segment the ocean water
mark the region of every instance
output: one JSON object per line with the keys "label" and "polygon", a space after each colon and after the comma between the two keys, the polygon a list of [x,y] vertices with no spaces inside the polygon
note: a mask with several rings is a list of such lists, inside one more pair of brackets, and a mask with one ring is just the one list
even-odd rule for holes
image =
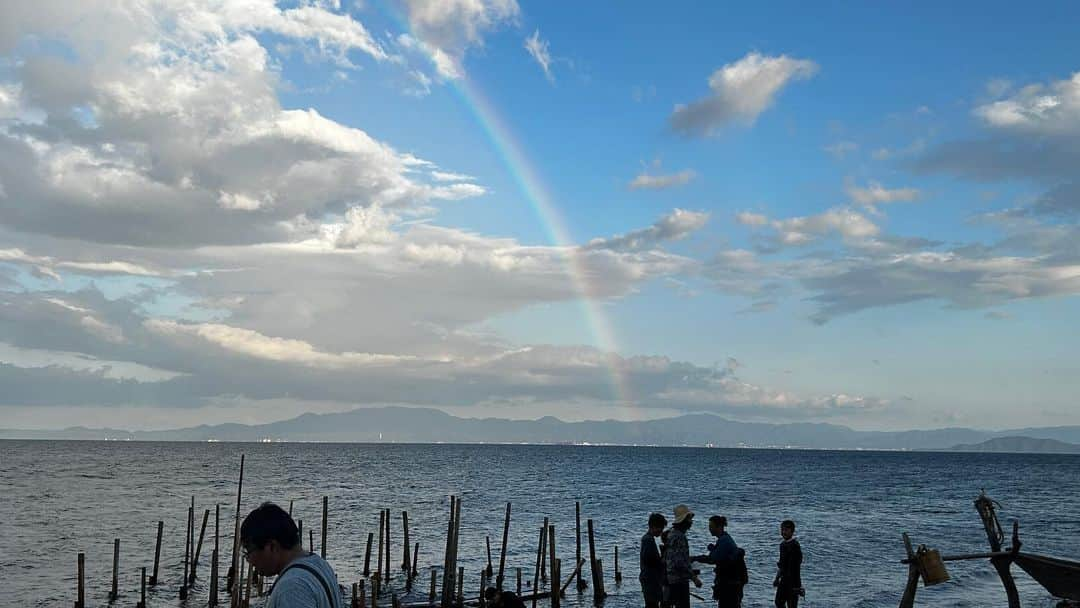
{"label": "ocean water", "polygon": [[[119,606],[135,606],[140,567],[151,569],[157,520],[165,521],[160,585],[149,594],[148,606],[205,606],[210,553],[204,544],[198,581],[186,603],[179,602],[187,508],[194,495],[198,524],[204,508],[212,509],[208,537],[213,538],[213,505],[221,504],[223,561],[228,562],[240,455],[246,454],[243,513],[264,501],[293,504],[294,516],[316,532],[315,547],[320,548],[321,497],[329,496],[328,557],[343,584],[359,579],[368,532],[376,531],[380,508],[391,508],[393,565],[401,564],[401,511],[409,511],[411,540],[420,542],[420,579],[413,594],[404,593],[399,569],[393,585],[407,602],[426,598],[431,566],[442,566],[450,493],[463,497],[460,562],[466,568],[466,595],[475,595],[486,558],[484,535],[490,535],[497,568],[505,502],[513,502],[506,576],[512,588],[518,566],[531,582],[540,525],[546,515],[556,527],[556,548],[566,577],[574,560],[574,502],[581,501],[583,517],[594,521],[599,556],[604,563],[609,608],[640,606],[636,551],[648,514],[686,502],[699,516],[690,534],[692,552],[704,552],[709,539],[705,519],[713,513],[727,515],[731,536],[746,550],[751,581],[746,590],[745,606],[770,606],[780,520],[794,518],[806,558],[803,568],[807,608],[897,606],[906,578],[901,533],[946,553],[985,551],[988,546],[972,501],[982,488],[1002,504],[1003,526],[1018,517],[1026,550],[1074,558],[1080,557],[1080,456],[561,446],[277,444],[0,441],[0,519],[4,531],[0,549],[0,606],[71,606],[75,599],[76,555],[86,552],[87,606],[105,606],[111,582],[112,539],[121,538]],[[987,562],[950,563],[951,582],[919,591],[918,606],[1004,606],[1002,585]],[[1054,599],[1014,567],[1024,606],[1054,606]],[[591,589],[580,596],[571,584],[564,606],[591,606]],[[613,582],[614,546],[621,551],[622,585]],[[712,574],[703,566],[705,597]]]}

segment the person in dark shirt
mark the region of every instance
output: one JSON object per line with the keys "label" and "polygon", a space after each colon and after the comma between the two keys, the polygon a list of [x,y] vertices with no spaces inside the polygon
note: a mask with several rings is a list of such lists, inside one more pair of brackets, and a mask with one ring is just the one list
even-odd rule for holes
{"label": "person in dark shirt", "polygon": [[797,608],[800,597],[805,595],[801,579],[801,566],[803,557],[799,541],[794,537],[795,529],[795,523],[791,520],[786,520],[781,523],[780,530],[783,539],[779,549],[779,560],[777,564],[778,571],[773,584],[776,588],[775,603],[776,608]]}
{"label": "person in dark shirt", "polygon": [[516,593],[508,590],[500,590],[494,587],[488,587],[485,592],[485,597],[488,608],[526,608],[525,604]]}
{"label": "person in dark shirt", "polygon": [[651,513],[648,522],[648,532],[641,538],[640,555],[640,570],[639,579],[644,597],[645,608],[660,608],[663,600],[663,591],[666,581],[666,573],[665,566],[660,550],[659,539],[668,523],[666,519],[661,513]]}
{"label": "person in dark shirt", "polygon": [[743,595],[743,587],[746,583],[745,552],[737,546],[732,537],[726,532],[727,520],[725,516],[715,515],[709,518],[709,531],[716,538],[716,542],[708,545],[709,554],[694,556],[693,561],[715,565],[715,578],[712,597],[718,602],[718,608],[740,608]]}

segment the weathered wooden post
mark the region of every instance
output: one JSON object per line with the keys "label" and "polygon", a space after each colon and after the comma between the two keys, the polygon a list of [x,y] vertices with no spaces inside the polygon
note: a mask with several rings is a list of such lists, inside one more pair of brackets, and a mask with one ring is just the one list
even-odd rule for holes
{"label": "weathered wooden post", "polygon": [[481,571],[480,582],[480,586],[478,600],[480,608],[486,608],[486,590],[488,586],[489,574],[485,571]]}
{"label": "weathered wooden post", "polygon": [[520,598],[522,591],[522,567],[516,567],[516,593]]}
{"label": "weathered wooden post", "polygon": [[511,503],[507,502],[505,511],[503,532],[500,552],[499,569],[496,579],[496,588],[501,591],[503,589],[505,572],[505,567],[508,541],[508,537],[511,514]]}
{"label": "weathered wooden post", "polygon": [[464,605],[464,588],[463,584],[464,578],[464,567],[462,566],[457,568],[456,584],[457,588],[456,595],[456,605]]}
{"label": "weathered wooden post", "polygon": [[389,584],[391,573],[391,511],[389,508],[385,510],[386,514],[385,520],[386,530],[385,566],[383,568],[385,580],[387,584]]}
{"label": "weathered wooden post", "polygon": [[371,580],[372,581],[371,604],[371,608],[377,608],[378,598],[380,590],[381,574],[377,570]]}
{"label": "weathered wooden post", "polygon": [[621,583],[622,579],[622,574],[619,565],[619,550],[618,545],[615,545],[614,550],[614,579],[616,584]]}
{"label": "weathered wooden post", "polygon": [[549,542],[547,534],[549,519],[545,516],[543,523],[545,537],[545,545],[540,557],[540,568],[541,582],[543,583],[547,582],[547,542]]}
{"label": "weathered wooden post", "polygon": [[383,561],[385,522],[386,511],[381,508],[379,516],[378,546],[378,550],[376,566],[376,570],[381,572]]}
{"label": "weathered wooden post", "polygon": [[409,575],[411,566],[410,551],[409,525],[408,520],[408,513],[404,509],[402,512],[403,536],[403,559],[401,567],[407,574],[407,579],[411,578]]}
{"label": "weathered wooden post", "polygon": [[[983,493],[975,501],[975,505],[982,521],[992,553],[1001,552],[1004,535],[997,518],[993,501]],[[1011,555],[990,557],[991,563],[998,573],[1007,594],[1009,608],[1021,608],[1019,596],[1010,569],[1013,559]]]}
{"label": "weathered wooden post", "polygon": [[193,549],[191,545],[191,531],[193,527],[193,509],[189,508],[187,521],[185,529],[185,545],[184,568],[184,573],[181,586],[179,592],[179,598],[186,601],[188,594],[190,563],[191,553]]}
{"label": "weathered wooden post", "polygon": [[540,533],[537,552],[536,563],[533,582],[533,608],[536,608],[537,602],[537,596],[539,595],[541,570],[542,570],[542,559],[544,551],[547,532],[547,518],[544,519],[544,524],[541,528]]}
{"label": "weathered wooden post", "polygon": [[231,562],[231,569],[234,574],[234,584],[230,590],[230,605],[237,608],[239,604],[239,580],[235,579],[235,575],[238,571],[240,547],[240,531],[243,478],[245,459],[245,455],[242,453],[238,481],[238,485],[234,524],[234,532]]}
{"label": "weathered wooden post", "polygon": [[391,598],[392,608],[401,608],[400,600],[399,599],[396,593],[393,593]]}
{"label": "weathered wooden post", "polygon": [[417,567],[419,551],[419,542],[415,542],[413,548],[411,570],[409,577],[410,581],[418,575],[418,571]]}
{"label": "weathered wooden post", "polygon": [[85,553],[79,552],[77,559],[77,597],[74,608],[85,608]]}
{"label": "weathered wooden post", "polygon": [[137,604],[137,608],[146,608],[146,598],[147,576],[145,567],[141,567],[140,572],[141,570],[140,579],[141,579],[140,586],[140,600]]}
{"label": "weathered wooden post", "polygon": [[358,585],[355,581],[352,585],[352,593],[350,607],[353,608],[358,608]]}
{"label": "weathered wooden post", "polygon": [[189,585],[194,585],[197,576],[196,571],[198,566],[201,549],[204,539],[209,517],[210,511],[209,509],[205,509],[197,544],[193,555],[190,572]]}
{"label": "weathered wooden post", "polygon": [[116,538],[114,541],[113,562],[112,579],[112,586],[109,595],[109,602],[111,603],[116,601],[118,597],[118,576],[120,547],[120,539]]}
{"label": "weathered wooden post", "polygon": [[209,593],[208,606],[211,608],[217,607],[218,603],[219,569],[219,551],[216,545],[212,552],[211,561],[211,577]]}
{"label": "weathered wooden post", "polygon": [[491,550],[490,537],[489,535],[485,535],[486,550],[487,560],[487,565],[484,570],[490,577],[493,573],[493,566]]}
{"label": "weathered wooden post", "polygon": [[314,543],[313,530],[309,530],[309,552],[314,553]]}
{"label": "weathered wooden post", "polygon": [[594,601],[598,603],[602,601],[607,595],[604,586],[601,561],[596,558],[594,528],[593,521],[591,518],[587,520],[587,531],[588,537],[593,589],[594,591]]}
{"label": "weathered wooden post", "polygon": [[290,518],[292,517],[294,500],[289,500],[289,505],[288,514]]}
{"label": "weathered wooden post", "polygon": [[363,575],[364,577],[368,577],[370,574],[370,560],[374,533],[370,532],[369,531],[367,540],[365,553]]}
{"label": "weathered wooden post", "polygon": [[365,581],[362,579],[357,582],[358,592],[359,593],[356,604],[356,608],[366,608],[366,592]]}
{"label": "weathered wooden post", "polygon": [[148,583],[152,587],[156,586],[158,582],[158,577],[160,557],[160,553],[163,533],[163,521],[158,521],[155,549],[153,571]]}
{"label": "weathered wooden post", "polygon": [[301,519],[297,521],[298,535],[299,542],[302,549],[303,543],[303,520]]}
{"label": "weathered wooden post", "polygon": [[920,576],[917,565],[915,554],[908,534],[905,531],[902,535],[908,560],[908,579],[898,608],[913,608],[919,580]]}
{"label": "weathered wooden post", "polygon": [[[581,516],[580,501],[575,501],[575,523],[576,545],[576,552],[575,556],[578,564],[582,561]],[[581,575],[581,569],[577,567],[576,581],[577,579],[577,589],[579,593],[589,586],[584,581]]]}
{"label": "weathered wooden post", "polygon": [[559,608],[560,604],[559,591],[559,586],[560,582],[558,570],[557,570],[555,526],[551,524],[548,528],[548,543],[550,558],[550,567],[551,573],[550,577],[551,585],[551,608]]}
{"label": "weathered wooden post", "polygon": [[322,515],[322,532],[320,556],[325,560],[326,556],[328,521],[328,496],[323,496]]}
{"label": "weathered wooden post", "polygon": [[444,559],[442,591],[440,598],[440,604],[443,608],[447,608],[451,603],[453,591],[453,567],[452,556],[454,544],[454,537],[456,508],[457,500],[455,496],[451,494],[450,501],[450,514],[446,542],[446,549]]}

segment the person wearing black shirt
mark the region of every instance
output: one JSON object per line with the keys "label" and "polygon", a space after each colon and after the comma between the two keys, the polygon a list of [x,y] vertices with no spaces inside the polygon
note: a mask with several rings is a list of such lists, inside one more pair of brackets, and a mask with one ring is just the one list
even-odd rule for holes
{"label": "person wearing black shirt", "polygon": [[666,518],[661,513],[651,513],[648,522],[648,532],[641,538],[640,557],[640,570],[639,579],[644,597],[645,608],[660,608],[663,601],[663,592],[666,581],[666,569],[660,550],[659,539],[667,524]]}
{"label": "person wearing black shirt", "polygon": [[803,557],[799,541],[794,537],[795,529],[795,523],[791,520],[786,520],[781,523],[780,530],[783,539],[779,549],[779,560],[777,564],[778,571],[773,584],[776,588],[775,603],[776,608],[797,608],[800,597],[805,595],[801,579],[801,566]]}

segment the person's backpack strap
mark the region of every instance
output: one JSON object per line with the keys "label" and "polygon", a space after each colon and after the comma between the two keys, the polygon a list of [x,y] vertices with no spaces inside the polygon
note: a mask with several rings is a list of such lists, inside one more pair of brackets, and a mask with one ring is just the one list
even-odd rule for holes
{"label": "person's backpack strap", "polygon": [[295,568],[304,570],[310,573],[319,581],[325,592],[331,608],[336,608],[336,603],[332,592],[328,583],[318,571],[309,565],[301,563],[292,563],[280,572],[272,587],[271,585],[270,592],[272,593],[274,587],[284,574],[288,571]]}

